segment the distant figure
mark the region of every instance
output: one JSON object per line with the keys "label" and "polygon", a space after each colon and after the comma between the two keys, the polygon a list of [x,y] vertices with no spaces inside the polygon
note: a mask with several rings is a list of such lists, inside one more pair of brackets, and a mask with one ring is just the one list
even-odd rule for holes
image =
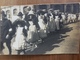
{"label": "distant figure", "polygon": [[46,24],[44,20],[44,12],[42,11],[40,11],[38,17],[38,23],[40,27],[39,31],[39,35],[43,42],[43,39],[47,37],[47,33]]}
{"label": "distant figure", "polygon": [[18,15],[17,17],[18,13],[17,9],[13,9],[13,14],[11,22],[14,23],[16,19],[17,21],[18,17]]}
{"label": "distant figure", "polygon": [[50,31],[51,33],[55,31],[56,27],[55,22],[55,20],[53,16],[53,12],[51,8],[48,13],[48,19],[49,17],[48,22],[49,33]]}
{"label": "distant figure", "polygon": [[80,14],[79,12],[78,21],[80,21]]}
{"label": "distant figure", "polygon": [[6,14],[3,10],[2,12],[2,22],[6,21],[7,19]]}
{"label": "distant figure", "polygon": [[64,13],[62,13],[61,16],[62,16],[62,20],[63,24],[66,24],[66,17]]}
{"label": "distant figure", "polygon": [[8,20],[12,21],[11,20],[11,15],[10,10],[7,10],[6,13],[7,16],[6,16]]}
{"label": "distant figure", "polygon": [[60,30],[60,19],[58,11],[55,11],[54,16],[56,28],[56,30]]}

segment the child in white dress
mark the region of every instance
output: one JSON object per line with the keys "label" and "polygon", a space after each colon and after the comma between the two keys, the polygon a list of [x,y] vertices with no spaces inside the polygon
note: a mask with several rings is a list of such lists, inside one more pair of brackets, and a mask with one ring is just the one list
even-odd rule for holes
{"label": "child in white dress", "polygon": [[75,21],[76,23],[76,17],[77,19],[76,14],[73,14],[72,18],[74,19],[72,19],[74,23]]}
{"label": "child in white dress", "polygon": [[12,47],[14,48],[12,49],[19,50],[24,49],[24,47],[25,39],[24,41],[25,38],[23,34],[23,27],[21,27],[18,25],[15,38],[15,42],[14,42]]}
{"label": "child in white dress", "polygon": [[54,32],[55,30],[55,21],[53,17],[53,14],[50,14],[48,23],[48,27],[50,32]]}
{"label": "child in white dress", "polygon": [[[30,44],[31,48],[31,52],[32,51],[36,48],[37,48],[37,46],[36,41],[37,43],[39,39],[39,35],[35,24],[33,21],[34,17],[33,19],[33,14],[28,15],[30,16],[29,20],[28,21],[30,25],[29,27],[27,39],[26,39],[29,44]],[[33,46],[31,46],[31,45],[32,45]]]}
{"label": "child in white dress", "polygon": [[40,38],[44,38],[47,37],[46,26],[46,25],[44,21],[44,15],[39,15],[38,18],[39,23],[38,21],[38,23],[40,27],[39,34]]}
{"label": "child in white dress", "polygon": [[71,18],[71,14],[68,14],[67,20],[68,18],[67,23],[70,23]]}
{"label": "child in white dress", "polygon": [[20,54],[22,50],[24,53],[25,54],[26,45],[25,47],[26,41],[26,37],[28,37],[24,34],[28,31],[24,32],[24,30],[27,30],[27,25],[26,27],[25,21],[22,20],[22,16],[23,16],[21,12],[18,14],[19,18],[15,21],[17,22],[15,28],[16,28],[15,39],[12,45],[12,49],[16,50],[17,52],[18,50],[18,54]]}
{"label": "child in white dress", "polygon": [[62,15],[62,20],[63,24],[66,24],[66,17],[64,13],[62,13],[61,17]]}
{"label": "child in white dress", "polygon": [[27,40],[29,42],[34,43],[39,40],[38,32],[36,27],[33,23],[33,21],[29,21],[29,25],[30,24],[28,33]]}
{"label": "child in white dress", "polygon": [[56,29],[59,30],[60,29],[59,22],[59,16],[57,15],[56,14],[55,19]]}

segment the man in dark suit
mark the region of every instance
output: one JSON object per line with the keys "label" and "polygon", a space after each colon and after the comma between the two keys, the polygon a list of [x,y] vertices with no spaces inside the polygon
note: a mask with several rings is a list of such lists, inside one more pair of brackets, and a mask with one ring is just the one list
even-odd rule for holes
{"label": "man in dark suit", "polygon": [[[1,35],[2,39],[1,44],[2,48],[1,46],[2,51],[4,46],[3,45],[4,41],[5,42],[7,47],[8,47],[9,51],[9,54],[11,54],[11,42],[12,36],[10,36],[10,32],[12,31],[12,25],[11,21],[7,18],[7,14],[5,17],[6,19],[2,24],[2,29],[1,33],[2,31]],[[8,13],[9,13],[9,11],[5,12]]]}

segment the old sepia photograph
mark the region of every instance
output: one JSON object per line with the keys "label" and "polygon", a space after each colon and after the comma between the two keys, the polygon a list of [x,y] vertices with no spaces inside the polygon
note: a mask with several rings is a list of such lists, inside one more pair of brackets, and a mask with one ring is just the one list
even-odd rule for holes
{"label": "old sepia photograph", "polygon": [[21,5],[5,6],[1,6],[0,9],[0,55],[37,55],[54,54],[79,54],[79,42],[80,36],[79,38],[80,34],[80,4],[78,3],[69,3],[67,4],[41,4],[35,5],[37,4],[31,5]]}

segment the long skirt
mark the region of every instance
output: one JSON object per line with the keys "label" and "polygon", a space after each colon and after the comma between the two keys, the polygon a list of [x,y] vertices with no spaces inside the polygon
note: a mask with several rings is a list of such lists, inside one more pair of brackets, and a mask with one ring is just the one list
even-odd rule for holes
{"label": "long skirt", "polygon": [[34,43],[39,40],[39,37],[38,32],[32,31],[28,31],[28,35],[26,40],[31,43]]}
{"label": "long skirt", "polygon": [[40,27],[39,34],[40,39],[41,38],[43,38],[47,37],[47,28],[45,23],[39,22],[38,23]]}
{"label": "long skirt", "polygon": [[19,27],[17,30],[15,38],[15,40],[12,45],[12,48],[15,50],[21,50],[25,49],[25,36],[24,36],[22,31],[23,29],[23,27]]}
{"label": "long skirt", "polygon": [[48,24],[48,28],[50,32],[56,31],[55,30],[55,20],[51,20],[53,21],[49,21]]}
{"label": "long skirt", "polygon": [[60,28],[59,23],[59,19],[55,19],[56,29],[59,30]]}
{"label": "long skirt", "polygon": [[48,37],[47,36],[46,28],[45,30],[41,29],[40,29],[39,33],[39,37],[42,38]]}

